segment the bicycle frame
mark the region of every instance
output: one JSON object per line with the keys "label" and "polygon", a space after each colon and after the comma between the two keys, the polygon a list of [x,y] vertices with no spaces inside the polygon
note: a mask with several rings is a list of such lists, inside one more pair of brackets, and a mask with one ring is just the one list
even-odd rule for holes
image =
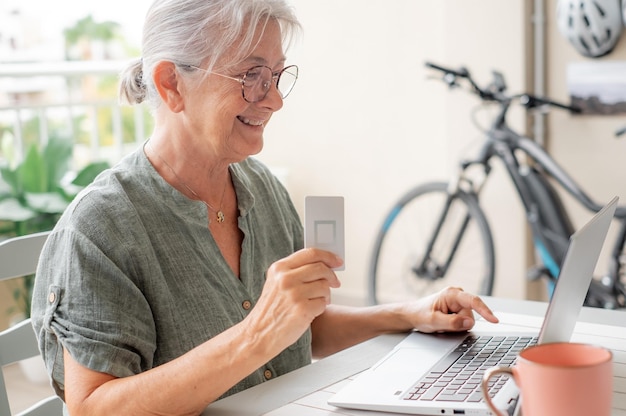
{"label": "bicycle frame", "polygon": [[[558,276],[565,251],[558,253],[549,249],[546,232],[542,227],[542,212],[557,212],[561,215],[566,215],[553,201],[546,198],[536,198],[522,172],[532,166],[540,168],[536,172],[546,179],[551,178],[589,211],[596,212],[603,207],[591,199],[566,171],[538,144],[529,138],[518,134],[506,125],[506,116],[511,100],[500,102],[501,109],[494,122],[486,134],[487,138],[476,159],[462,162],[460,177],[453,180],[455,184],[466,182],[463,178],[468,167],[475,165],[482,165],[485,175],[483,182],[473,188],[472,192],[479,193],[491,170],[490,163],[491,158],[496,157],[502,161],[514,185],[523,205],[527,220],[531,230],[535,245],[550,276],[555,280]],[[626,240],[626,208],[620,207],[614,216],[621,221],[621,226],[611,254],[609,269],[610,275],[619,278],[623,266],[620,262],[621,250]],[[519,150],[528,158],[529,162],[522,162],[522,158],[517,155]],[[564,241],[569,242],[570,233],[561,236]]]}

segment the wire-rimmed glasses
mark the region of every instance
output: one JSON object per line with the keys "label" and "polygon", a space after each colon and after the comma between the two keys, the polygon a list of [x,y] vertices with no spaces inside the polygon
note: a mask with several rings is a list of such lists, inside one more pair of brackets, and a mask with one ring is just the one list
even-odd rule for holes
{"label": "wire-rimmed glasses", "polygon": [[288,66],[277,72],[275,72],[269,67],[261,65],[255,66],[249,69],[240,77],[233,77],[211,71],[192,65],[184,65],[187,67],[197,69],[212,74],[240,82],[242,86],[242,95],[245,101],[251,103],[255,103],[265,99],[271,87],[273,81],[276,83],[276,87],[282,99],[286,98],[292,90],[298,77],[298,67],[295,65]]}

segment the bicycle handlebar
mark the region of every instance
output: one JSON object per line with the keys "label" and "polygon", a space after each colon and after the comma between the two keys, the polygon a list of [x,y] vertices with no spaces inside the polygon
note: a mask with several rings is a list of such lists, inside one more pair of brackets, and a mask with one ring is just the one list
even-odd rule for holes
{"label": "bicycle handlebar", "polygon": [[494,71],[494,81],[486,87],[482,88],[476,83],[467,69],[463,66],[458,70],[448,68],[429,62],[425,62],[426,66],[444,73],[443,79],[450,87],[458,85],[455,78],[463,78],[467,80],[476,94],[484,101],[495,101],[501,104],[509,104],[512,100],[517,99],[521,105],[528,109],[544,106],[550,106],[569,111],[573,113],[581,113],[582,110],[578,107],[560,103],[548,98],[536,96],[528,93],[518,94],[510,96],[505,94],[506,86],[502,74]]}
{"label": "bicycle handlebar", "polygon": [[578,107],[562,104],[544,97],[539,97],[528,94],[522,94],[519,96],[521,104],[528,108],[532,108],[544,105],[546,105],[558,108],[565,110],[569,110],[570,112],[578,114],[583,111]]}
{"label": "bicycle handlebar", "polygon": [[470,75],[467,69],[463,67],[458,70],[459,71],[450,69],[434,64],[430,62],[426,62],[425,65],[428,67],[456,76],[464,78],[469,78]]}
{"label": "bicycle handlebar", "polygon": [[456,82],[456,78],[464,78],[469,82],[475,92],[481,99],[489,101],[497,101],[491,92],[486,89],[481,89],[475,81],[474,81],[469,72],[465,67],[461,67],[459,70],[455,70],[431,63],[432,62],[426,62],[426,66],[444,73],[443,79],[450,87],[458,85]]}

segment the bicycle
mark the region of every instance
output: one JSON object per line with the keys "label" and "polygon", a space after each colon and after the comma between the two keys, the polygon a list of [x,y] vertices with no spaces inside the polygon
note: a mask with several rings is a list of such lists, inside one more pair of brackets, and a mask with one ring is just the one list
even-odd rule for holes
{"label": "bicycle", "polygon": [[[487,218],[479,203],[480,192],[490,175],[492,159],[500,159],[511,180],[524,210],[539,263],[527,272],[530,279],[547,278],[550,294],[559,273],[559,269],[574,229],[554,184],[558,185],[589,211],[596,212],[603,207],[591,199],[539,144],[513,130],[507,123],[507,112],[513,103],[520,104],[528,110],[554,108],[579,113],[577,108],[527,93],[508,95],[504,75],[493,70],[493,81],[485,87],[480,87],[466,68],[455,70],[426,62],[426,66],[442,74],[441,78],[450,88],[468,85],[470,92],[477,95],[483,103],[495,103],[497,112],[485,134],[478,154],[472,159],[459,161],[458,174],[450,182],[431,182],[418,185],[403,195],[393,206],[386,216],[376,238],[369,267],[368,286],[368,301],[372,304],[396,300],[394,294],[423,296],[448,285],[461,286],[467,290],[482,295],[492,295],[495,273],[495,252],[492,234]],[[619,206],[615,215],[620,229],[612,248],[607,275],[592,280],[584,305],[614,309],[624,308],[626,293],[623,280],[626,276],[626,206]],[[481,174],[476,178],[476,168]]]}

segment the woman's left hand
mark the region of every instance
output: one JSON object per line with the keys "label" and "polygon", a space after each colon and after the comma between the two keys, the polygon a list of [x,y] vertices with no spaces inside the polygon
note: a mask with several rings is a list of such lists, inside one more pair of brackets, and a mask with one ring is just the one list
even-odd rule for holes
{"label": "woman's left hand", "polygon": [[439,292],[414,302],[403,305],[405,318],[409,320],[411,326],[420,331],[428,333],[435,332],[458,331],[466,331],[474,327],[475,321],[473,312],[477,313],[489,322],[497,323],[498,319],[484,302],[478,296],[465,292],[461,288],[453,287],[448,287]]}

